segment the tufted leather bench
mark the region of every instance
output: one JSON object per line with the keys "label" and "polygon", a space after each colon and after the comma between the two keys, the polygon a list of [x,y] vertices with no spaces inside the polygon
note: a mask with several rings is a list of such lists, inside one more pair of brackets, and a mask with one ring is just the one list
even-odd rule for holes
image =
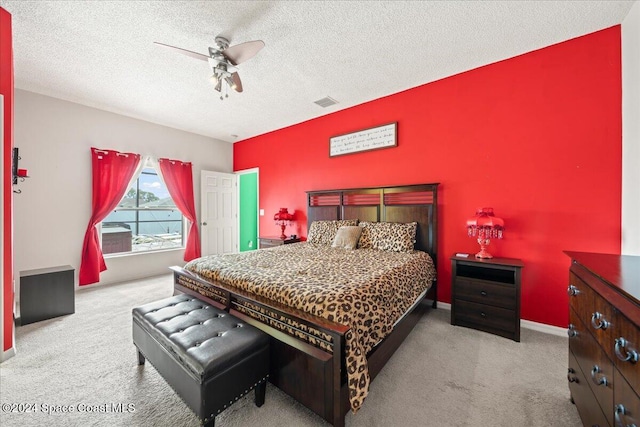
{"label": "tufted leather bench", "polygon": [[255,404],[260,407],[264,402],[269,366],[269,339],[267,335],[226,312],[189,295],[179,295],[141,306],[133,309],[133,341],[138,350],[138,361],[141,366],[147,358],[157,370],[207,427],[214,427],[215,416],[251,390],[255,388]]}

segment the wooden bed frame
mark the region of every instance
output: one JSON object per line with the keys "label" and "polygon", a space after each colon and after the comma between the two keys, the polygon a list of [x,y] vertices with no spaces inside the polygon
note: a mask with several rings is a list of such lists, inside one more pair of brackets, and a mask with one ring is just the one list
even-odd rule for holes
{"label": "wooden bed frame", "polygon": [[[350,407],[346,379],[344,349],[344,336],[350,326],[335,323],[220,283],[213,282],[179,267],[170,267],[174,272],[175,291],[195,296],[227,311],[267,333],[271,336],[270,367],[270,379],[272,383],[336,427],[344,426],[344,418]],[[429,253],[436,264],[437,257],[437,183],[403,186],[318,191],[307,191],[308,207],[307,215],[309,226],[314,220],[355,219],[362,221],[418,222],[415,248]],[[394,330],[367,355],[370,376],[372,381],[430,306],[436,309],[437,289],[435,280],[425,298],[395,326]]]}

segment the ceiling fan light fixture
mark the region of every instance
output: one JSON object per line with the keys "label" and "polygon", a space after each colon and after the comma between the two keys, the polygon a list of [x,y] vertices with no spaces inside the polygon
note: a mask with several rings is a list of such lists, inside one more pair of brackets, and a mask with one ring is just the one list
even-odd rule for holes
{"label": "ceiling fan light fixture", "polygon": [[[155,44],[194,58],[208,62],[212,70],[212,74],[210,80],[213,85],[215,90],[221,94],[220,99],[228,98],[228,87],[240,93],[243,92],[243,86],[237,71],[238,71],[237,65],[255,56],[265,45],[263,41],[257,40],[246,42],[232,46],[229,45],[229,39],[220,35],[215,38],[216,47],[209,47],[209,55],[205,55],[162,43],[154,42]],[[224,97],[222,91],[224,85],[223,81],[226,82],[225,91]]]}
{"label": "ceiling fan light fixture", "polygon": [[235,90],[237,89],[237,85],[236,84],[231,77],[227,76],[226,78],[225,76],[225,80],[231,89]]}

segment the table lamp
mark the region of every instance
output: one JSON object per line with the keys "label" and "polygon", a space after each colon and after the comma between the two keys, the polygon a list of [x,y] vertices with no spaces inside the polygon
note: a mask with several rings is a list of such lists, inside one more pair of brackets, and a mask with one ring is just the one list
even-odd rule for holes
{"label": "table lamp", "polygon": [[489,244],[491,239],[503,239],[504,221],[494,216],[493,208],[482,208],[477,210],[475,216],[467,220],[467,231],[469,237],[477,237],[477,241],[480,246],[480,251],[474,256],[477,258],[494,258],[486,249]]}
{"label": "table lamp", "polygon": [[281,226],[281,234],[280,239],[286,239],[286,235],[284,233],[286,225],[290,225],[294,218],[293,214],[288,213],[288,208],[280,208],[278,212],[274,216],[275,224]]}

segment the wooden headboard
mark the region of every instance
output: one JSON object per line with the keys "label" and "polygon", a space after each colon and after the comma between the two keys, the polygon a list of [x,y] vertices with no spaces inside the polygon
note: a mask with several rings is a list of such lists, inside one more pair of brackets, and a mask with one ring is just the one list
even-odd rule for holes
{"label": "wooden headboard", "polygon": [[307,207],[308,227],[315,220],[355,219],[362,221],[383,222],[418,222],[415,248],[429,253],[435,262],[437,258],[437,191],[438,183],[387,187],[307,191]]}

